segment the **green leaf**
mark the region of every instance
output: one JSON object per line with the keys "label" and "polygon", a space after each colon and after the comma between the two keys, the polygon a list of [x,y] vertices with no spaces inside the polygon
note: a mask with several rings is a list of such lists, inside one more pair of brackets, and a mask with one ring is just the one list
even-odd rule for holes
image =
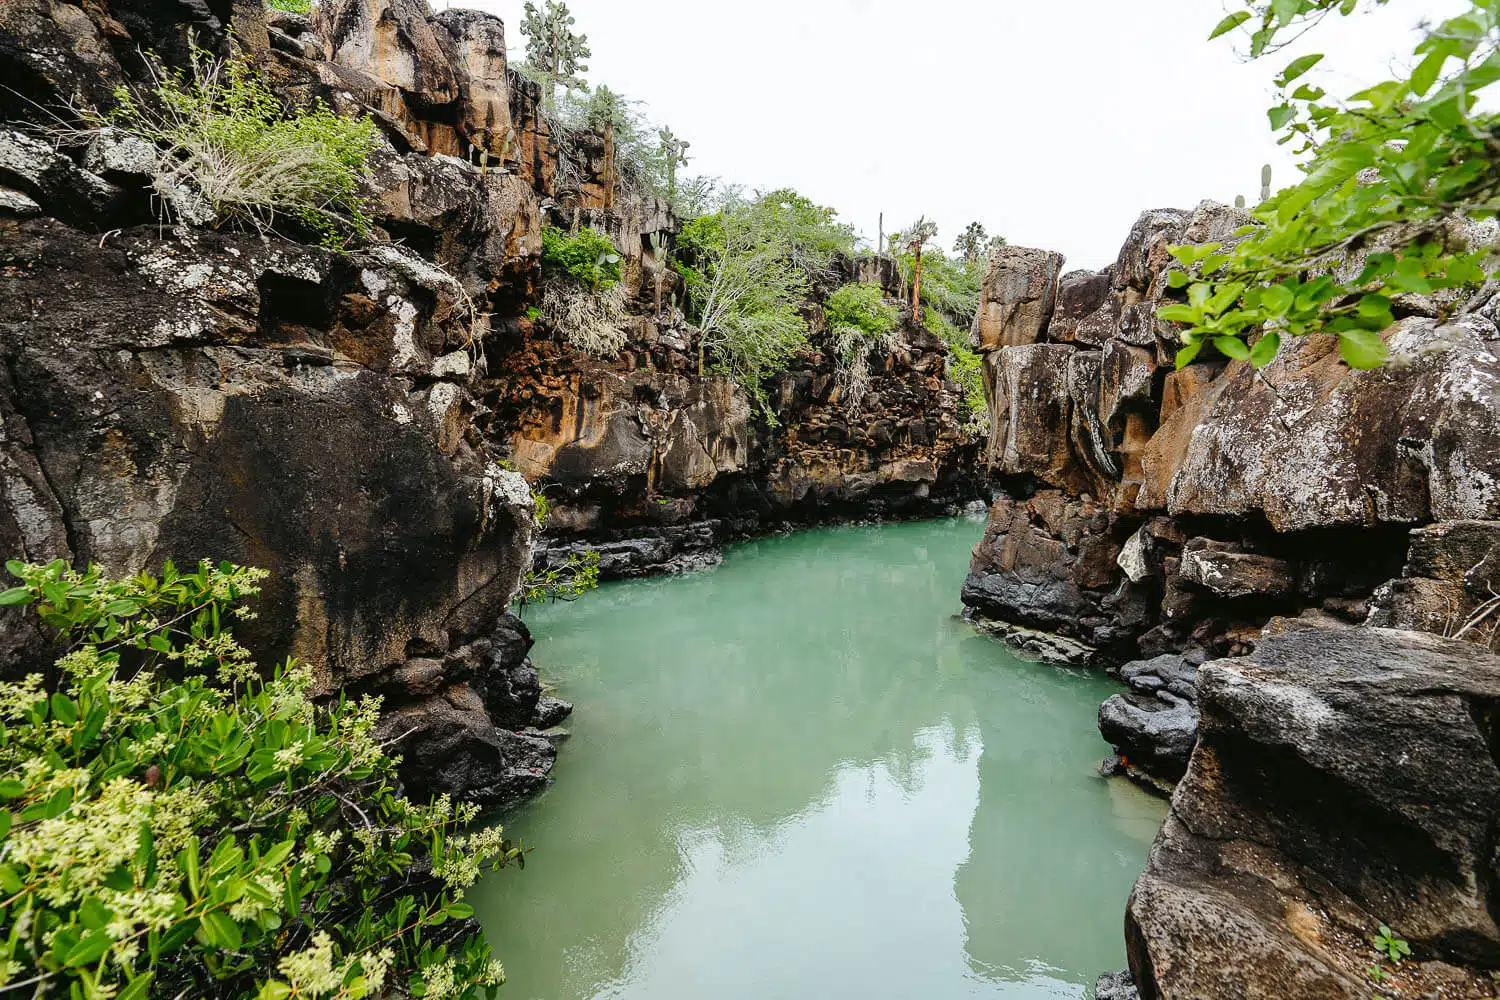
{"label": "green leaf", "polygon": [[12,826],[13,818],[10,812],[6,810],[0,810],[0,841],[3,841],[8,834]]}
{"label": "green leaf", "polygon": [[78,909],[79,919],[88,930],[97,930],[105,927],[113,915],[111,911],[96,896],[89,896]]}
{"label": "green leaf", "polygon": [[1280,131],[1289,123],[1296,118],[1297,110],[1293,105],[1283,104],[1278,106],[1270,108],[1267,113],[1272,131]]}
{"label": "green leaf", "polygon": [[1229,15],[1220,21],[1209,36],[1209,41],[1217,38],[1233,30],[1251,18],[1250,11],[1241,10]]}
{"label": "green leaf", "polygon": [[1446,62],[1449,54],[1445,48],[1441,48],[1428,54],[1413,70],[1410,85],[1411,92],[1414,96],[1421,97],[1433,86],[1441,72],[1442,67]]}
{"label": "green leaf", "polygon": [[129,982],[125,989],[116,996],[114,1000],[145,1000],[154,975],[152,971],[147,971]]}
{"label": "green leaf", "polygon": [[1178,303],[1161,307],[1158,311],[1158,317],[1166,321],[1186,323],[1196,323],[1200,315],[1200,311],[1194,307]]}
{"label": "green leaf", "polygon": [[9,865],[0,865],[0,889],[9,894],[14,894],[21,891],[25,885],[13,867]]}
{"label": "green leaf", "polygon": [[27,787],[22,781],[12,778],[0,779],[0,799],[11,800],[19,797],[26,792]]}
{"label": "green leaf", "polygon": [[157,949],[159,954],[171,954],[183,946],[186,942],[194,937],[200,924],[199,918],[190,918],[175,925],[161,937]]}
{"label": "green leaf", "polygon": [[110,615],[128,617],[139,613],[140,607],[136,602],[129,600],[117,600],[106,605],[104,609],[105,613]]}
{"label": "green leaf", "polygon": [[1202,350],[1203,341],[1197,341],[1186,345],[1178,351],[1175,357],[1175,368],[1180,370],[1192,362]]}
{"label": "green leaf", "polygon": [[1292,306],[1294,299],[1294,293],[1284,285],[1276,284],[1264,288],[1261,293],[1261,306],[1273,315],[1281,315],[1286,313]]}
{"label": "green leaf", "polygon": [[1277,355],[1280,345],[1280,335],[1275,331],[1267,331],[1259,338],[1250,350],[1249,359],[1254,367],[1261,368],[1270,363]]}
{"label": "green leaf", "polygon": [[1284,26],[1290,23],[1302,10],[1303,5],[1302,0],[1272,0],[1272,10],[1279,26]]}
{"label": "green leaf", "polygon": [[22,577],[27,565],[23,561],[11,559],[5,562],[5,568],[11,575],[18,578]]}
{"label": "green leaf", "polygon": [[65,967],[73,968],[91,964],[98,961],[109,949],[113,943],[113,939],[103,930],[96,930],[90,932],[69,951],[64,961]]}
{"label": "green leaf", "polygon": [[1285,69],[1280,78],[1280,85],[1284,86],[1303,75],[1324,58],[1323,54],[1308,54],[1293,60]]}
{"label": "green leaf", "polygon": [[222,911],[211,911],[202,915],[197,937],[204,943],[212,947],[231,950],[240,948],[243,938],[239,924]]}
{"label": "green leaf", "polygon": [[179,854],[178,858],[179,866],[187,877],[190,891],[193,898],[197,899],[200,895],[199,840],[196,836],[191,836],[188,840],[184,848]]}
{"label": "green leaf", "polygon": [[1384,342],[1377,333],[1368,330],[1352,329],[1339,332],[1339,343],[1341,356],[1352,369],[1372,369],[1380,367],[1386,359],[1388,351]]}
{"label": "green leaf", "polygon": [[1173,270],[1167,274],[1167,282],[1169,287],[1175,289],[1180,289],[1187,286],[1191,280],[1189,276],[1186,272],[1179,270]]}
{"label": "green leaf", "polygon": [[76,722],[78,715],[77,705],[65,694],[58,692],[52,695],[50,701],[52,715],[55,720],[66,726],[71,726]]}
{"label": "green leaf", "polygon": [[1251,352],[1239,338],[1226,336],[1213,337],[1213,345],[1220,353],[1234,360],[1248,360]]}
{"label": "green leaf", "polygon": [[0,592],[0,607],[21,605],[29,603],[32,599],[30,589],[23,587],[17,587]]}

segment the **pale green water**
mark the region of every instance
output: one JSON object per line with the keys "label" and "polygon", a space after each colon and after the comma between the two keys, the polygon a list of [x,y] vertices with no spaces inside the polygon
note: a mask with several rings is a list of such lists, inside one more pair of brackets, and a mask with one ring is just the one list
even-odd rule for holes
{"label": "pale green water", "polygon": [[535,848],[524,871],[500,871],[475,891],[474,902],[509,976],[508,1000],[736,1000],[1080,997],[1099,972],[1123,967],[1123,905],[1165,808],[1125,782],[1096,778],[1093,767],[1108,752],[1094,728],[1097,706],[1116,686],[1099,676],[1024,663],[953,616],[979,520],[953,521],[811,531],[737,546],[715,570],[683,577],[607,585],[578,603],[529,613],[539,667],[577,707],[550,791],[506,818],[507,831]]}

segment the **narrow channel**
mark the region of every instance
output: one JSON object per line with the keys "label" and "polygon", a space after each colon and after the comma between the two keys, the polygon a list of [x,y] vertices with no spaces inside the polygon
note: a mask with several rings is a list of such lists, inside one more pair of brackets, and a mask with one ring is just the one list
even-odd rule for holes
{"label": "narrow channel", "polygon": [[1120,927],[1125,900],[1163,816],[1165,806],[1124,781],[1098,778],[1094,767],[1108,752],[1094,725],[1098,705],[1118,686],[1101,674],[1027,663],[959,619],[957,589],[983,521],[967,519],[814,530],[738,545],[712,570],[686,576],[611,584],[573,605],[529,611],[538,668],[578,708],[550,790],[504,818],[508,834],[534,847],[524,871],[502,870],[473,895],[490,940],[507,969],[510,1000],[861,998],[1081,998],[1099,973],[1124,966]]}

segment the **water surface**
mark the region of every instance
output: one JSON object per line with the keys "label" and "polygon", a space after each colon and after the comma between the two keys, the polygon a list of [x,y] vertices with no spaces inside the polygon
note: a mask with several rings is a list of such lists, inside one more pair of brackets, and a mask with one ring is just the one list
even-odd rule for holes
{"label": "water surface", "polygon": [[534,847],[524,871],[497,872],[472,894],[496,954],[507,966],[509,1000],[780,1000],[784,998],[1078,998],[1099,972],[1123,967],[1123,905],[1165,808],[1125,782],[1096,778],[1093,767],[1108,751],[1094,727],[1098,703],[1117,688],[1103,676],[1025,663],[954,616],[968,557],[983,522],[960,520],[811,531],[736,546],[717,569],[689,576],[606,585],[577,603],[529,611],[538,667],[577,708],[550,790],[504,819],[509,834]]}

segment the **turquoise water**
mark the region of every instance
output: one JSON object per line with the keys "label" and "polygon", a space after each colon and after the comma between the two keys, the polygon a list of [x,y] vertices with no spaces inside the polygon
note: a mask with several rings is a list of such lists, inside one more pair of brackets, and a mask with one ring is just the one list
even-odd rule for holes
{"label": "turquoise water", "polygon": [[810,531],[736,546],[717,569],[689,576],[605,585],[583,601],[529,612],[540,670],[577,707],[550,790],[504,819],[508,834],[535,848],[524,871],[502,870],[477,887],[473,901],[509,977],[508,1000],[720,1000],[1081,997],[1098,973],[1123,967],[1123,905],[1165,808],[1127,783],[1098,778],[1094,766],[1108,751],[1094,727],[1097,706],[1116,687],[1102,676],[1025,663],[954,616],[969,554],[983,522],[960,520]]}

